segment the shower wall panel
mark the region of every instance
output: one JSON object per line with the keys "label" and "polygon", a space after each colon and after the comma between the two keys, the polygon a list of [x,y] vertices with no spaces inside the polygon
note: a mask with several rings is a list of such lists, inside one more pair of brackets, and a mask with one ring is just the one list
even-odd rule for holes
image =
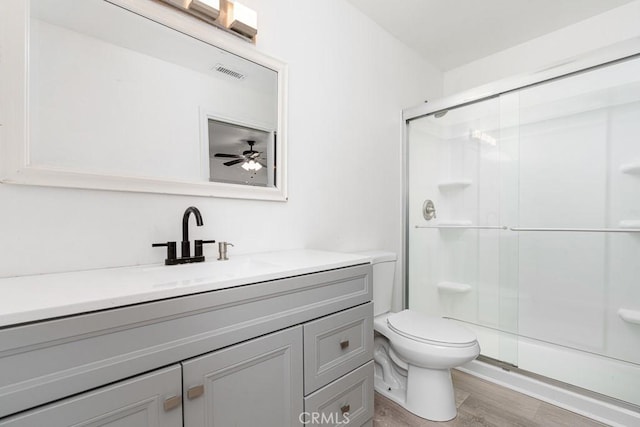
{"label": "shower wall panel", "polygon": [[[608,242],[608,270],[606,279],[608,284],[607,315],[606,320],[607,354],[618,359],[631,361],[640,365],[640,325],[625,322],[618,314],[619,309],[640,310],[640,233],[633,234],[618,234],[610,236]],[[640,99],[638,101],[620,105],[610,111],[610,130],[611,150],[610,163],[611,177],[609,183],[609,219],[611,224],[618,227],[640,227],[640,161]],[[638,173],[632,173],[624,167],[635,164],[639,166]],[[640,85],[636,84],[627,89],[640,95]]]}

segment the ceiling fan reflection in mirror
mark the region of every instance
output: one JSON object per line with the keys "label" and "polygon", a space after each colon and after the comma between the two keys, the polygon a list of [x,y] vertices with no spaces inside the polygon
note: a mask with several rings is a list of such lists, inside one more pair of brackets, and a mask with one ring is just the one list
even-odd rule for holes
{"label": "ceiling fan reflection in mirror", "polygon": [[262,128],[227,122],[208,117],[208,161],[205,166],[210,181],[223,183],[270,187],[276,187],[276,173],[275,154],[276,132]]}
{"label": "ceiling fan reflection in mirror", "polygon": [[261,159],[262,152],[256,151],[253,148],[255,144],[255,140],[247,140],[245,141],[249,146],[249,150],[243,151],[241,155],[239,154],[217,153],[213,156],[220,158],[231,158],[236,159],[222,163],[226,166],[233,166],[241,163],[242,168],[248,171],[257,171],[266,166],[265,164],[260,161]]}

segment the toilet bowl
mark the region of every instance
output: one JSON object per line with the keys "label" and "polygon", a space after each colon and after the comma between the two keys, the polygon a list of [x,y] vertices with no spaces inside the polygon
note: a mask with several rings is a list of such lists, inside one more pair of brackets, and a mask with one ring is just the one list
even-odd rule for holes
{"label": "toilet bowl", "polygon": [[[401,369],[401,374],[406,372],[406,379],[404,390],[389,395],[389,381],[383,374],[377,378],[377,390],[399,403],[411,412],[423,418],[435,421],[445,421],[453,419],[457,414],[453,387],[450,373],[450,369],[464,364],[476,358],[481,350],[474,334],[467,329],[450,320],[427,316],[407,310],[397,313],[385,313],[374,318],[374,330],[389,342],[389,361]],[[444,334],[449,334],[449,338],[445,338]]]}
{"label": "toilet bowl", "polygon": [[374,383],[376,391],[395,401],[411,412],[425,419],[436,421],[446,421],[455,418],[457,413],[450,369],[464,364],[476,358],[481,351],[474,333],[451,320],[427,315],[411,310],[405,310],[395,313],[390,312],[396,255],[389,252],[366,252],[372,261],[373,272],[374,326],[376,334],[374,349],[374,358],[376,370]]}

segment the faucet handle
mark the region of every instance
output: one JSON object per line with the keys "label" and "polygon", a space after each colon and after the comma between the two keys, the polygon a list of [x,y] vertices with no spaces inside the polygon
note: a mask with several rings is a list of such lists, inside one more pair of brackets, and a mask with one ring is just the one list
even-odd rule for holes
{"label": "faucet handle", "polygon": [[194,247],[196,248],[194,249],[195,253],[194,256],[196,257],[203,256],[203,245],[205,244],[209,244],[217,242],[214,240],[195,240]]}
{"label": "faucet handle", "polygon": [[174,265],[178,263],[177,258],[177,252],[176,248],[177,246],[175,241],[171,241],[164,243],[153,243],[151,247],[167,247],[167,257],[165,260],[165,265]]}

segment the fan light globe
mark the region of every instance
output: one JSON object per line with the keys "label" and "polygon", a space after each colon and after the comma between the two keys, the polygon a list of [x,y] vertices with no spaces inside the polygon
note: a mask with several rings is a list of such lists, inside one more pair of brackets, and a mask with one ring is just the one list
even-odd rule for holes
{"label": "fan light globe", "polygon": [[258,162],[256,162],[256,161],[252,159],[245,162],[240,166],[247,171],[257,171],[261,169],[262,165]]}

